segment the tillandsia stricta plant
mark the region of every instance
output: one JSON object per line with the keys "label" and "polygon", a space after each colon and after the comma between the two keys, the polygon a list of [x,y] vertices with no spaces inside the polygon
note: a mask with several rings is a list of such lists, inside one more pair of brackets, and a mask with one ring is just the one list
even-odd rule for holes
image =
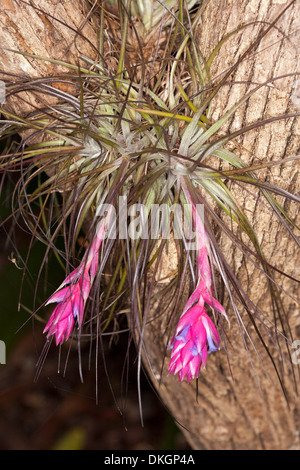
{"label": "tillandsia stricta plant", "polygon": [[[238,109],[261,88],[272,86],[280,77],[274,77],[263,83],[258,83],[215,122],[211,119],[211,106],[232,74],[276,24],[279,18],[292,3],[268,23],[262,23],[261,33],[230,69],[221,77],[211,77],[211,65],[227,39],[249,25],[245,24],[222,39],[206,59],[195,39],[195,32],[208,1],[119,1],[86,2],[90,7],[89,21],[98,28],[97,61],[79,53],[79,64],[75,66],[60,60],[21,53],[36,60],[48,61],[67,70],[64,75],[34,78],[24,76],[12,77],[3,69],[7,99],[22,98],[22,91],[51,97],[51,106],[38,106],[27,116],[16,115],[2,107],[2,140],[18,133],[24,136],[21,144],[3,154],[1,159],[2,187],[10,172],[20,171],[20,178],[13,192],[13,218],[23,219],[32,236],[45,244],[45,254],[42,260],[36,288],[52,252],[66,275],[64,281],[39,305],[33,304],[33,317],[40,316],[42,306],[57,303],[44,329],[47,340],[45,352],[54,338],[59,347],[72,338],[77,338],[77,345],[87,337],[99,344],[103,334],[112,333],[120,323],[122,311],[138,351],[139,365],[142,357],[150,362],[143,340],[145,327],[150,318],[151,297],[159,297],[158,275],[171,243],[175,245],[178,256],[178,268],[166,276],[170,283],[161,292],[170,295],[169,309],[164,313],[170,320],[169,344],[164,338],[170,373],[178,374],[180,381],[198,378],[201,367],[206,365],[207,353],[225,347],[233,319],[238,323],[246,348],[254,345],[240,311],[245,310],[281,381],[280,375],[262,331],[276,344],[278,336],[290,340],[289,326],[281,304],[280,287],[272,278],[274,267],[266,257],[253,227],[227,183],[259,192],[264,198],[264,206],[275,213],[295,243],[299,243],[296,233],[299,229],[276,196],[299,203],[298,197],[258,177],[255,171],[298,160],[296,155],[273,162],[253,161],[249,166],[227,146],[240,135],[279,120],[295,117],[297,113],[273,116],[224,135],[222,129]],[[238,279],[217,241],[216,229],[236,244],[243,254],[246,263],[253,263],[266,278],[277,322],[268,321]],[[183,311],[178,311],[176,298],[182,297],[186,283],[190,283],[189,297]],[[184,221],[194,230],[192,239],[184,229]],[[230,302],[225,312],[223,304],[227,297]],[[220,301],[220,292],[225,290],[225,297]],[[73,92],[64,91],[71,84]]]}

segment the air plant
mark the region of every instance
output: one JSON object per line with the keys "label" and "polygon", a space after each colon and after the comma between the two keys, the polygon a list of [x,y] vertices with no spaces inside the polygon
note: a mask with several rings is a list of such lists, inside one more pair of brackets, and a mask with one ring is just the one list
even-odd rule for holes
{"label": "air plant", "polygon": [[[184,309],[171,344],[172,351],[171,360],[169,367],[169,373],[179,374],[180,382],[186,377],[188,382],[199,375],[201,365],[205,366],[207,358],[207,354],[218,349],[220,345],[220,340],[218,332],[211,319],[210,319],[204,306],[206,304],[223,315],[228,322],[227,316],[223,307],[213,296],[212,285],[212,280],[209,261],[210,244],[202,222],[195,206],[192,203],[192,211],[195,222],[197,246],[198,282],[197,286],[185,305]],[[209,351],[207,351],[207,342],[209,347]]]}
{"label": "air plant", "polygon": [[[90,20],[100,23],[98,61],[82,55],[78,67],[52,58],[51,62],[69,71],[62,76],[47,78],[6,78],[7,99],[17,96],[24,90],[49,96],[56,101],[52,106],[37,108],[25,117],[15,115],[2,108],[1,137],[6,138],[17,133],[26,136],[18,147],[1,157],[3,179],[11,171],[19,170],[21,175],[12,195],[14,217],[22,218],[33,238],[45,243],[45,255],[41,263],[39,279],[51,252],[55,255],[66,277],[56,291],[40,305],[33,305],[33,317],[45,305],[58,302],[46,324],[47,346],[54,336],[59,346],[72,337],[80,341],[89,336],[98,343],[104,333],[113,332],[118,322],[113,321],[124,312],[140,358],[143,352],[146,362],[148,357],[143,342],[143,332],[150,315],[151,296],[159,297],[157,274],[165,259],[168,247],[173,243],[178,253],[178,269],[168,275],[169,282],[163,293],[176,291],[177,300],[182,295],[187,281],[190,285],[189,298],[183,311],[178,311],[176,301],[165,314],[170,317],[169,343],[165,344],[170,373],[179,373],[179,380],[197,378],[207,358],[207,341],[211,351],[226,346],[226,335],[230,335],[230,326],[222,318],[237,322],[245,341],[251,339],[241,315],[241,310],[245,311],[277,372],[280,376],[260,327],[264,327],[275,343],[278,335],[289,338],[289,327],[282,309],[280,287],[273,279],[273,266],[265,256],[254,229],[227,183],[259,192],[295,242],[300,243],[295,233],[299,229],[275,196],[299,203],[299,197],[257,177],[257,170],[283,164],[298,157],[267,163],[256,161],[247,166],[227,145],[246,131],[297,115],[280,115],[254,123],[231,134],[222,134],[222,129],[238,109],[259,89],[273,84],[279,77],[257,85],[215,122],[211,118],[212,103],[232,73],[276,23],[278,18],[263,27],[260,35],[230,70],[217,80],[210,76],[211,64],[229,35],[219,43],[208,58],[204,57],[195,39],[195,31],[207,2],[183,1],[134,2],[117,0],[98,4]],[[216,228],[242,251],[246,263],[251,263],[266,277],[278,325],[265,320],[254,299],[247,297],[247,286],[242,286],[216,240]],[[169,239],[162,236],[151,237],[150,222],[151,209],[164,206],[170,212],[170,233],[180,235]],[[191,241],[182,228],[182,221],[173,210],[175,206],[180,208],[196,231],[196,249],[191,249]],[[106,232],[114,228],[115,235],[104,237],[103,206],[114,215],[106,227]],[[54,82],[72,86],[72,92],[61,91]],[[204,207],[205,219],[199,217],[196,206]],[[217,284],[222,285],[226,295],[221,299]],[[116,27],[106,30],[107,22],[113,22]],[[226,314],[222,304],[227,301]],[[135,219],[140,209],[138,225]]]}

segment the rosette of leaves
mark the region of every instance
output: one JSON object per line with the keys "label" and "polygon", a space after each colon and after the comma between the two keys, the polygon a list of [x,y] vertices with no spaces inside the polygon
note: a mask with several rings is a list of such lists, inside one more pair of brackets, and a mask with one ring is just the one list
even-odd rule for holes
{"label": "rosette of leaves", "polygon": [[[23,90],[53,97],[55,101],[51,106],[38,108],[25,117],[15,115],[2,108],[1,135],[4,140],[18,133],[25,136],[21,143],[3,152],[1,159],[2,182],[11,171],[19,171],[20,177],[13,191],[13,216],[17,222],[21,217],[32,236],[45,244],[45,252],[38,275],[39,279],[52,253],[66,275],[77,266],[94,233],[101,204],[113,204],[117,214],[122,214],[121,200],[126,198],[128,210],[126,218],[118,217],[116,238],[107,238],[102,248],[98,273],[86,310],[82,328],[73,332],[81,340],[88,338],[98,342],[102,335],[116,331],[128,324],[132,338],[136,343],[140,359],[144,352],[143,333],[147,321],[152,297],[170,294],[169,308],[163,313],[171,317],[177,314],[176,301],[183,293],[186,282],[195,283],[195,257],[185,236],[172,241],[160,237],[153,239],[141,232],[137,237],[118,237],[121,224],[128,225],[134,216],[129,210],[138,204],[145,209],[143,216],[149,219],[152,205],[185,206],[187,202],[185,190],[189,191],[194,204],[203,204],[205,211],[205,225],[212,249],[215,298],[219,298],[217,290],[230,299],[231,307],[228,316],[237,320],[247,348],[249,343],[254,347],[240,312],[245,311],[276,370],[276,365],[265,341],[263,331],[277,343],[278,335],[290,342],[289,326],[281,303],[281,288],[273,279],[274,266],[266,257],[253,227],[230,189],[235,185],[262,194],[266,210],[272,210],[296,244],[298,228],[280,200],[299,202],[299,197],[259,178],[256,171],[296,160],[296,155],[279,161],[263,162],[254,160],[250,166],[228,147],[239,135],[279,120],[291,118],[297,114],[273,116],[228,134],[221,131],[239,107],[261,88],[273,85],[280,76],[256,85],[215,123],[211,117],[211,105],[232,73],[276,23],[265,24],[260,35],[229,70],[219,79],[212,78],[210,72],[214,58],[227,39],[239,31],[233,31],[221,40],[208,58],[204,57],[195,39],[195,31],[207,2],[190,1],[124,2],[118,0],[91,5],[90,21],[99,26],[98,60],[80,56],[85,65],[75,66],[52,58],[52,62],[68,69],[69,73],[59,77],[22,78],[7,82],[7,96],[17,95]],[[218,243],[216,232],[232,240],[242,252],[247,263],[254,263],[257,270],[265,275],[272,300],[274,322],[269,321],[257,307],[255,300],[248,297],[247,286],[241,285]],[[164,287],[157,292],[157,277],[172,242],[176,248],[177,262],[175,270],[168,274]],[[54,79],[61,84],[72,84],[74,93],[65,92],[53,85]],[[34,302],[33,315],[41,314],[41,307]],[[171,212],[171,234],[177,221]],[[226,332],[222,332],[223,341],[226,348]],[[224,324],[217,316],[221,330]]]}

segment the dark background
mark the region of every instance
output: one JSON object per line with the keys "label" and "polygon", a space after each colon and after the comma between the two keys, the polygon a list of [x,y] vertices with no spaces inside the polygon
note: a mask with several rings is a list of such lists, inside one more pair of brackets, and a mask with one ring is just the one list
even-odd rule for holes
{"label": "dark background", "polygon": [[[31,247],[21,299],[22,308],[18,312],[18,306],[23,270],[31,238],[20,219],[13,229],[11,218],[0,226],[0,339],[6,343],[6,364],[0,365],[0,449],[15,450],[64,449],[147,450],[184,450],[189,448],[183,436],[144,375],[142,377],[142,399],[144,426],[141,425],[137,391],[137,374],[135,364],[135,349],[131,347],[128,375],[124,374],[124,365],[128,347],[128,338],[126,334],[120,335],[118,341],[110,342],[106,340],[103,345],[106,361],[106,371],[102,360],[98,363],[98,403],[96,403],[96,368],[93,354],[90,368],[88,364],[89,344],[82,347],[83,383],[80,379],[78,354],[75,347],[70,353],[67,345],[60,351],[53,344],[47,354],[40,371],[36,368],[46,340],[43,334],[44,322],[29,319],[33,308],[35,284],[46,247],[36,241]],[[36,300],[36,308],[55,290],[63,278],[63,273],[57,262],[49,263],[49,268],[44,282],[40,282]],[[1,193],[0,221],[4,222],[11,212],[10,196],[16,180],[16,175],[4,180]],[[44,319],[49,312],[42,309],[38,312]],[[116,401],[123,411],[118,410]]]}

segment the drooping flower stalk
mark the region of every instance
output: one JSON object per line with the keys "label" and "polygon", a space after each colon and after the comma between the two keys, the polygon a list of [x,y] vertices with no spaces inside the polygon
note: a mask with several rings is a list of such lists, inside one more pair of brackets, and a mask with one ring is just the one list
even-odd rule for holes
{"label": "drooping flower stalk", "polygon": [[60,344],[69,339],[75,323],[77,320],[78,328],[82,325],[84,314],[84,308],[97,273],[99,258],[99,251],[104,237],[107,224],[110,220],[112,211],[108,210],[107,216],[98,223],[93,241],[84,256],[79,266],[69,274],[57,290],[48,300],[45,305],[56,302],[58,304],[53,311],[47,324],[44,330],[48,339],[55,334],[56,345]]}
{"label": "drooping flower stalk", "polygon": [[205,306],[205,304],[224,315],[228,322],[228,319],[223,306],[213,297],[211,273],[209,261],[209,257],[210,249],[209,240],[200,216],[194,204],[192,202],[192,212],[195,225],[197,246],[198,282],[197,287],[188,300],[185,306],[170,346],[172,350],[168,373],[178,374],[179,381],[183,381],[186,376],[188,384],[191,379],[198,377],[202,365],[205,367],[208,354],[219,349],[220,343],[220,338],[217,330],[213,322],[208,315]]}

